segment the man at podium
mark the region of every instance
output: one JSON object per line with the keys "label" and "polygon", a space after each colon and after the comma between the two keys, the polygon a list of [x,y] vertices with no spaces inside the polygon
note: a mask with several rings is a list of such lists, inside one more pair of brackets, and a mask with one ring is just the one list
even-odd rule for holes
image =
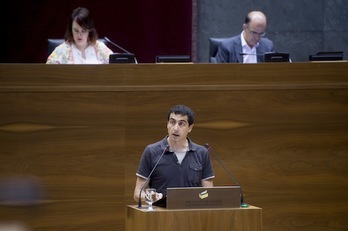
{"label": "man at podium", "polygon": [[150,144],[145,148],[142,154],[136,175],[136,183],[134,193],[134,198],[137,202],[141,200],[145,200],[145,187],[156,188],[156,196],[157,200],[166,195],[166,189],[174,187],[213,187],[213,182],[214,174],[212,165],[208,151],[205,147],[192,142],[188,137],[194,126],[195,114],[190,108],[184,105],[176,105],[169,110],[167,116],[167,129],[168,135],[164,138],[156,143]]}

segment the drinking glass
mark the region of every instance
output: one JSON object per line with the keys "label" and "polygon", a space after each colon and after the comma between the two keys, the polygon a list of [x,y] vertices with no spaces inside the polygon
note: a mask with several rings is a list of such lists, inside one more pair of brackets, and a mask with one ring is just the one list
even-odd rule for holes
{"label": "drinking glass", "polygon": [[144,191],[146,192],[145,199],[149,206],[148,206],[147,210],[154,210],[154,206],[153,208],[152,204],[155,200],[156,202],[156,189],[154,188],[148,188]]}

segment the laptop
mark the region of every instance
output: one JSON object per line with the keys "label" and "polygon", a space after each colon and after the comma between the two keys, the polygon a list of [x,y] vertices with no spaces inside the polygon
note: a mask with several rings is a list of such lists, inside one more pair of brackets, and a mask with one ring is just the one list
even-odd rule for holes
{"label": "laptop", "polygon": [[166,207],[168,209],[192,209],[215,208],[239,208],[241,200],[241,191],[240,186],[217,186],[213,187],[191,187],[171,188],[167,188],[167,196],[163,200],[157,201],[154,205]]}
{"label": "laptop", "polygon": [[332,52],[319,52],[314,55],[309,55],[309,61],[330,61],[343,60],[343,54],[345,54],[341,51],[336,51]]}
{"label": "laptop", "polygon": [[180,63],[191,62],[191,59],[189,55],[157,55],[156,58],[155,62],[158,63]]}
{"label": "laptop", "polygon": [[264,61],[267,62],[288,62],[290,61],[289,57],[289,53],[283,52],[284,53],[278,52],[266,52],[264,55]]}
{"label": "laptop", "polygon": [[136,63],[134,54],[130,53],[112,53],[114,54],[110,54],[109,58],[109,62],[110,64],[115,63]]}

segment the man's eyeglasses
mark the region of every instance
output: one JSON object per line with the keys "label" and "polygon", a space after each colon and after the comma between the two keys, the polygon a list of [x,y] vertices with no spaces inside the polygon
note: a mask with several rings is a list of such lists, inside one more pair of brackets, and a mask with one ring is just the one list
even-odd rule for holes
{"label": "man's eyeglasses", "polygon": [[246,28],[248,29],[250,34],[254,36],[259,36],[264,37],[266,34],[266,32],[258,32],[250,30],[249,26],[250,25],[246,24]]}

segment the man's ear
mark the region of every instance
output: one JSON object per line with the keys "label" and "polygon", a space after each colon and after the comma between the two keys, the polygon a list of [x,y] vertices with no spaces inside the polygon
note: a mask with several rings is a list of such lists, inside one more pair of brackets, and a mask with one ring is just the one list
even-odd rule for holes
{"label": "man's ear", "polygon": [[194,124],[191,124],[189,127],[190,130],[188,131],[191,132],[194,126]]}

